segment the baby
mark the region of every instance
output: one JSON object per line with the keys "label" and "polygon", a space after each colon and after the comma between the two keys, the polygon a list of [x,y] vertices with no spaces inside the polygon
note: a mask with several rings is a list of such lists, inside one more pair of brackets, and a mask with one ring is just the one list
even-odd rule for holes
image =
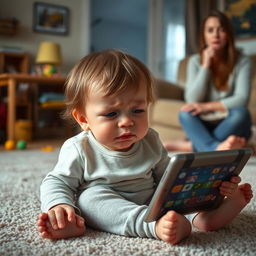
{"label": "baby", "polygon": [[195,227],[206,231],[219,229],[236,217],[252,198],[252,190],[248,183],[238,186],[240,177],[232,177],[229,182],[223,182],[220,187],[220,193],[226,197],[219,208],[211,211],[197,213],[192,219],[173,211],[169,211],[157,221],[148,223],[143,221],[148,205],[169,161],[168,153],[162,144],[157,133],[148,126],[148,111],[149,105],[154,99],[153,81],[149,71],[141,61],[123,52],[114,50],[102,51],[104,52],[93,53],[85,57],[74,67],[69,76],[66,85],[66,117],[72,116],[81,127],[82,132],[66,141],[61,148],[58,161],[54,169],[44,179],[40,188],[41,210],[37,223],[38,229],[43,238],[58,239],[80,236],[85,233],[85,224],[95,229],[126,236],[156,238],[172,244],[177,244],[191,233],[191,222]]}

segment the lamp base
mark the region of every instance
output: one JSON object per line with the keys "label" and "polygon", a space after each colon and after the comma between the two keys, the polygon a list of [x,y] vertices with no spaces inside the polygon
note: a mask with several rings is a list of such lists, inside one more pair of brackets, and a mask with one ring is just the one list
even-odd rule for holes
{"label": "lamp base", "polygon": [[51,64],[46,64],[44,65],[40,65],[36,67],[36,74],[38,75],[42,75],[48,77],[56,76],[60,76],[60,72],[58,68],[55,66]]}

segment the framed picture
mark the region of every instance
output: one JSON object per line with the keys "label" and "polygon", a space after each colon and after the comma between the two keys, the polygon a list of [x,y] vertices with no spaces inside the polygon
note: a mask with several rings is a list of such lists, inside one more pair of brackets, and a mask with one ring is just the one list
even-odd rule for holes
{"label": "framed picture", "polygon": [[67,7],[39,2],[35,2],[34,4],[33,21],[33,29],[35,32],[46,33],[54,34],[59,35],[66,35],[68,34],[69,24],[69,10]]}
{"label": "framed picture", "polygon": [[255,16],[256,12],[256,0],[228,0],[224,1],[224,11],[230,19],[233,25],[234,30],[236,38],[239,39],[255,39],[256,37],[256,20]]}

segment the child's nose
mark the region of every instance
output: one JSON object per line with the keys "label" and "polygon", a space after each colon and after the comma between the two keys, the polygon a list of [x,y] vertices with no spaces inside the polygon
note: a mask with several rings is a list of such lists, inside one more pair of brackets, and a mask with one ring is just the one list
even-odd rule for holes
{"label": "child's nose", "polygon": [[119,127],[125,127],[134,125],[134,123],[132,119],[127,115],[124,115],[120,117],[119,123]]}

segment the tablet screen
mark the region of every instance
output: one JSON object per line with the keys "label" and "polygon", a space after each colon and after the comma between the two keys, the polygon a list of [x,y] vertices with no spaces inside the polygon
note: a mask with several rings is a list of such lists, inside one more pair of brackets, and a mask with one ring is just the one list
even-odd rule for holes
{"label": "tablet screen", "polygon": [[217,198],[222,199],[222,197],[219,192],[219,187],[223,180],[229,180],[233,173],[236,168],[237,163],[231,162],[233,163],[217,164],[212,165],[182,168],[179,173],[174,183],[170,188],[169,192],[163,205],[163,211],[165,212],[171,209],[181,213],[187,212],[191,212],[195,210],[200,210],[200,208],[204,209],[209,206],[214,207]]}
{"label": "tablet screen", "polygon": [[209,210],[217,208],[220,204],[224,197],[220,194],[219,189],[222,181],[229,180],[231,176],[239,175],[245,165],[252,154],[252,150],[249,148],[244,148],[242,149],[219,151],[187,153],[176,154],[172,156],[168,165],[158,185],[147,210],[144,217],[144,221],[148,222],[157,220],[169,210],[173,210],[182,214],[186,214],[194,212]]}

